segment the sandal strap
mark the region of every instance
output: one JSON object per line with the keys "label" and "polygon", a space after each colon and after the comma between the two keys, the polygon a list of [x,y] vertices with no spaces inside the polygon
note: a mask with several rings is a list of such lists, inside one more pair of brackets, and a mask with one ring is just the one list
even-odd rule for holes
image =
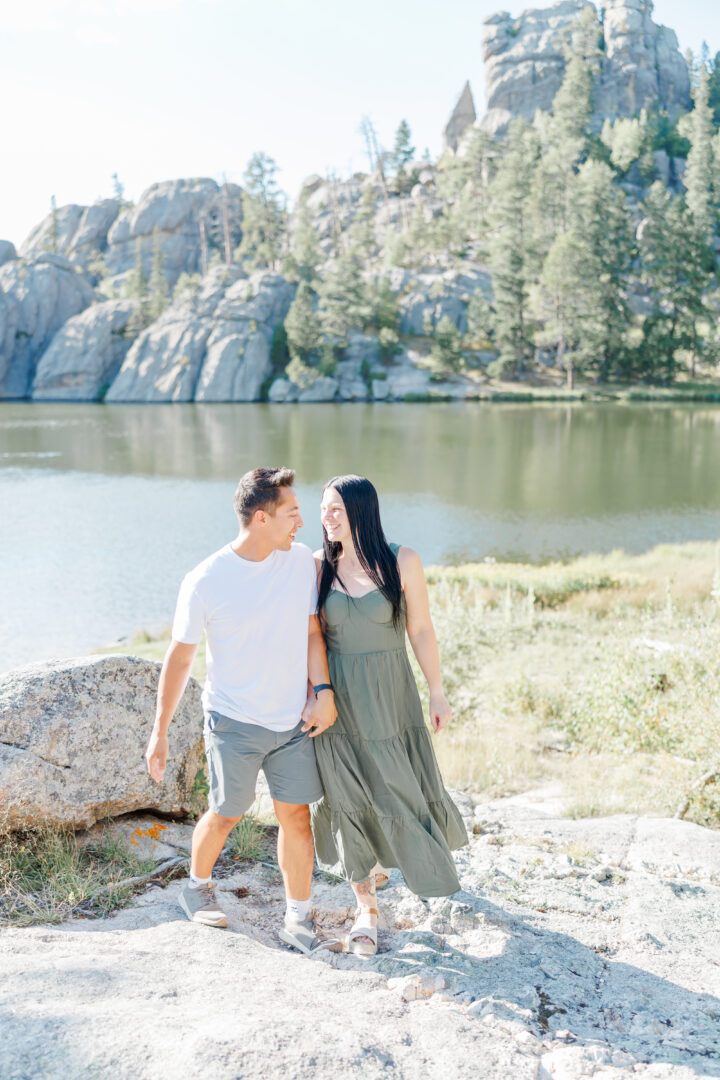
{"label": "sandal strap", "polygon": [[377,925],[372,923],[371,918],[372,915],[377,915],[377,909],[363,909],[357,916],[351,930],[348,935],[348,941],[351,942],[360,937],[367,937],[377,945]]}

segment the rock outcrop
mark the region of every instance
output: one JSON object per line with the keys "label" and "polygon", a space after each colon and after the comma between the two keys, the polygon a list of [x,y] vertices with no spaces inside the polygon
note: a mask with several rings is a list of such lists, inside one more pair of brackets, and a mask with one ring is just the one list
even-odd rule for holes
{"label": "rock outcrop", "polygon": [[33,257],[49,252],[54,243],[58,253],[86,268],[89,262],[105,249],[109,231],[121,208],[120,202],[115,199],[106,199],[89,206],[70,204],[60,207],[53,213],[48,214],[31,232],[20,247],[20,254],[24,257]]}
{"label": "rock outcrop", "polygon": [[261,388],[271,371],[270,350],[274,328],[287,314],[295,288],[279,275],[261,270],[246,279],[239,267],[221,267],[208,276],[199,295],[174,304],[139,337],[130,350],[106,397],[106,401],[254,401],[259,397]]}
{"label": "rock outcrop", "polygon": [[157,229],[164,271],[171,287],[183,272],[192,273],[201,270],[203,244],[210,253],[224,250],[224,222],[226,216],[233,251],[241,239],[242,203],[242,189],[236,184],[218,185],[212,178],[168,180],[154,184],[143,193],[137,205],[123,209],[109,231],[105,259],[108,272],[114,277],[124,274],[135,266],[139,239],[145,272],[149,275],[153,254],[153,235]]}
{"label": "rock outcrop", "polygon": [[467,81],[459,97],[443,133],[445,147],[455,151],[464,132],[475,123],[477,116],[473,97],[469,81]]}
{"label": "rock outcrop", "polygon": [[67,321],[55,335],[38,363],[32,390],[33,400],[62,400],[93,401],[99,399],[108,388],[117,374],[135,336],[127,330],[136,306],[134,302],[125,300],[94,304],[83,312]]}
{"label": "rock outcrop", "polygon": [[99,820],[146,808],[169,814],[183,814],[191,811],[193,783],[202,763],[202,715],[197,684],[193,682],[183,698],[172,728],[172,749],[164,784],[155,784],[148,775],[143,756],[153,721],[159,664],[125,656],[102,656],[35,664],[0,676],[0,805],[10,824],[20,829],[50,822],[76,827],[89,826]]}
{"label": "rock outcrop", "polygon": [[29,395],[37,361],[58,329],[70,318],[87,308],[96,298],[90,279],[63,256],[44,254],[25,259],[12,260],[0,267],[0,315],[0,398],[23,398]]}
{"label": "rock outcrop", "polygon": [[17,258],[17,253],[14,245],[12,242],[5,240],[0,240],[0,266],[8,262]]}
{"label": "rock outcrop", "polygon": [[[685,822],[633,816],[569,820],[553,798],[541,792],[474,805],[466,794],[454,793],[473,838],[456,856],[462,890],[451,897],[423,901],[409,892],[396,870],[380,896],[379,955],[368,961],[342,954],[321,954],[311,962],[279,944],[276,934],[283,909],[282,878],[267,854],[262,863],[225,863],[216,873],[218,900],[228,915],[230,929],[222,933],[187,922],[176,904],[181,882],[151,887],[113,917],[4,931],[0,938],[0,1043],[11,1064],[9,1075],[53,1080],[84,1080],[91,1076],[155,1077],[182,1073],[186,1080],[289,1077],[438,1080],[582,1080],[693,1080],[720,1075],[720,834]],[[191,828],[143,818],[119,825],[138,852],[157,860],[188,855]],[[316,915],[323,929],[349,930],[354,904],[349,886],[318,876],[312,886]],[[188,957],[202,954],[201,970]]]}
{"label": "rock outcrop", "polygon": [[[564,41],[573,23],[584,9],[595,7],[587,0],[561,0],[548,8],[527,10],[515,20],[506,12],[497,13],[485,20],[483,42],[485,66],[487,110],[481,121],[482,128],[494,134],[504,131],[512,118],[521,117],[531,121],[537,109],[548,111],[561,84],[565,68]],[[690,90],[687,66],[679,50],[675,32],[652,21],[653,0],[605,0],[602,6],[604,55],[596,85],[594,102],[598,128],[604,118],[635,114],[645,107],[664,109],[672,114],[690,107]]]}
{"label": "rock outcrop", "polygon": [[652,20],[653,0],[603,0],[603,26],[606,57],[594,102],[595,111],[600,116],[614,118],[620,115],[635,115],[644,107],[653,107],[673,114],[691,107],[689,75],[686,60],[680,52],[676,33],[668,27],[658,25]]}

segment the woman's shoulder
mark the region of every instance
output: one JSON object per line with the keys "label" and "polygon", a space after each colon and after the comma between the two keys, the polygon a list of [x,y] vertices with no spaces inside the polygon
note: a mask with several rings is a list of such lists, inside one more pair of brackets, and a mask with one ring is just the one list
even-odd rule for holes
{"label": "woman's shoulder", "polygon": [[413,549],[407,546],[396,544],[391,544],[390,546],[396,556],[398,563],[401,568],[422,565],[419,554]]}

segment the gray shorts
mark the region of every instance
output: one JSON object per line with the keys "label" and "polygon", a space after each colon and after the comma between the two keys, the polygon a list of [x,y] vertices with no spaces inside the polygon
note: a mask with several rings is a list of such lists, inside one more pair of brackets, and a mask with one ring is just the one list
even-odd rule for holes
{"label": "gray shorts", "polygon": [[322,797],[323,791],[316,765],[314,743],[307,733],[301,731],[302,721],[290,731],[277,732],[254,724],[244,723],[211,711],[206,714],[204,732],[208,772],[210,809],[221,816],[236,817],[245,813],[255,800],[258,771],[263,768],[272,799],[280,802],[301,805],[317,801]]}

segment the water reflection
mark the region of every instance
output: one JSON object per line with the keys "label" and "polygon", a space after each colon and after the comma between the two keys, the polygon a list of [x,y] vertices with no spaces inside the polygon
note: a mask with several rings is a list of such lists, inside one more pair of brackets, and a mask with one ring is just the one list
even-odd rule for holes
{"label": "water reflection", "polygon": [[385,493],[431,495],[458,506],[484,510],[559,513],[570,516],[718,505],[720,474],[715,466],[720,410],[717,406],[651,405],[487,405],[474,403],[439,405],[203,405],[107,406],[16,404],[0,406],[0,463],[121,474],[233,480],[257,462],[291,463],[304,483],[317,484],[335,472],[365,471]]}
{"label": "water reflection", "polygon": [[0,629],[0,669],[33,659],[82,651],[143,624],[164,625],[169,621],[178,580],[187,569],[233,534],[232,491],[238,476],[257,463],[293,465],[307,525],[301,539],[315,547],[321,539],[317,513],[322,482],[335,473],[353,471],[368,474],[380,489],[385,522],[390,537],[415,546],[426,562],[464,561],[486,557],[542,560],[619,547],[638,552],[660,542],[720,537],[719,407],[668,405],[360,405],[291,407],[263,405],[102,406],[7,403],[0,405]]}

